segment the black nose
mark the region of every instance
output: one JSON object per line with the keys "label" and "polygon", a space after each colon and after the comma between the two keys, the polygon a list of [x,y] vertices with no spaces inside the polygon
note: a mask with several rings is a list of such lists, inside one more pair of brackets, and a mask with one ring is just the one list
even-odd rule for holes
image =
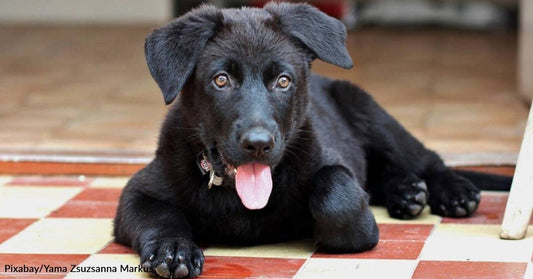
{"label": "black nose", "polygon": [[273,137],[266,129],[262,128],[253,128],[245,133],[241,138],[241,147],[244,152],[251,154],[257,157],[266,153],[270,152],[274,147],[274,142]]}

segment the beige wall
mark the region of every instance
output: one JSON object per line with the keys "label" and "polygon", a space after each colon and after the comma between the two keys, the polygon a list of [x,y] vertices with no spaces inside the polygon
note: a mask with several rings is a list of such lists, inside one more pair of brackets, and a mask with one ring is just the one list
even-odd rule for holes
{"label": "beige wall", "polygon": [[28,23],[134,23],[157,23],[166,21],[171,18],[172,11],[171,4],[171,0],[60,0],[0,0],[0,23],[5,22]]}
{"label": "beige wall", "polygon": [[519,89],[521,94],[529,100],[533,98],[533,0],[521,0],[521,26],[520,33],[519,66]]}

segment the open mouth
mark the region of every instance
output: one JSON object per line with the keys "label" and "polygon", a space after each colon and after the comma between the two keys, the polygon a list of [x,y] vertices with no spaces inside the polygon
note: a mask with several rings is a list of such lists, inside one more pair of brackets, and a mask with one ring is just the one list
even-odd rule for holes
{"label": "open mouth", "polygon": [[223,172],[226,176],[235,178],[235,188],[242,203],[246,208],[253,210],[264,208],[268,202],[272,189],[272,175],[270,166],[259,162],[251,162],[241,165],[235,167],[227,162],[222,154],[217,150],[210,150],[211,156],[216,158],[213,163],[216,175],[222,175]]}

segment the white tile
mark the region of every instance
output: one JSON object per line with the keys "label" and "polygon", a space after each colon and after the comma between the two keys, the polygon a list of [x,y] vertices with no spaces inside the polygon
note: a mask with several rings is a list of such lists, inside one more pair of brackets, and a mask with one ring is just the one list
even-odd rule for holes
{"label": "white tile", "polygon": [[455,224],[438,224],[429,237],[421,253],[421,259],[426,260],[465,261],[490,261],[513,262],[529,262],[531,258],[531,254],[533,250],[533,226],[529,226],[529,232],[525,239],[521,240],[503,240],[499,238],[500,225]]}
{"label": "white tile", "polygon": [[84,271],[84,268],[98,268],[107,271],[98,273],[92,272],[85,272],[69,273],[65,278],[103,278],[101,279],[110,278],[152,278],[149,273],[136,270],[133,268],[139,268],[139,258],[137,255],[127,254],[96,254],[91,256],[79,265],[79,271]]}
{"label": "white tile", "polygon": [[8,240],[0,244],[0,253],[23,253],[46,254],[91,254],[96,252],[103,248],[106,244],[112,240],[112,219],[97,218],[49,218],[39,220]]}
{"label": "white tile", "polygon": [[374,215],[377,222],[380,223],[404,224],[435,224],[440,223],[442,218],[439,216],[430,214],[430,210],[429,206],[426,206],[422,213],[417,218],[410,220],[402,220],[390,217],[387,210],[384,206],[371,206],[370,208]]}
{"label": "white tile", "polygon": [[524,279],[533,279],[533,263],[529,262],[524,277]]}
{"label": "white tile", "polygon": [[124,187],[127,183],[129,181],[129,177],[98,177],[91,183],[90,187],[97,188],[124,188]]}
{"label": "white tile", "polygon": [[0,175],[0,187],[5,184],[11,181],[14,178],[11,176],[6,176]]}
{"label": "white tile", "polygon": [[83,187],[53,187],[17,186],[6,186],[4,187],[0,187],[0,218],[40,218],[45,216],[62,205],[77,194],[82,191]]}
{"label": "white tile", "polygon": [[243,247],[237,247],[233,246],[229,247],[217,246],[208,248],[204,251],[204,255],[209,256],[221,256],[244,257],[257,257],[280,258],[296,258],[305,259],[311,256],[315,249],[312,240],[306,240],[296,241],[274,244]]}
{"label": "white tile", "polygon": [[314,279],[333,278],[338,279],[343,278],[350,279],[354,278],[377,279],[389,278],[400,279],[406,279],[411,278],[418,261],[406,260],[380,260],[346,259],[328,259],[310,258],[299,271],[295,277],[298,279]]}

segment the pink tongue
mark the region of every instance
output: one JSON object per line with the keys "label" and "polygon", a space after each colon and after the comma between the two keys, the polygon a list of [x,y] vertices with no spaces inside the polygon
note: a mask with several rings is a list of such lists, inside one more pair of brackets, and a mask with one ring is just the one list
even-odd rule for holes
{"label": "pink tongue", "polygon": [[237,168],[236,181],[236,190],[244,206],[250,209],[260,209],[266,206],[267,203],[272,190],[272,184],[271,171],[269,166],[257,163],[251,163],[246,165],[243,165]]}

